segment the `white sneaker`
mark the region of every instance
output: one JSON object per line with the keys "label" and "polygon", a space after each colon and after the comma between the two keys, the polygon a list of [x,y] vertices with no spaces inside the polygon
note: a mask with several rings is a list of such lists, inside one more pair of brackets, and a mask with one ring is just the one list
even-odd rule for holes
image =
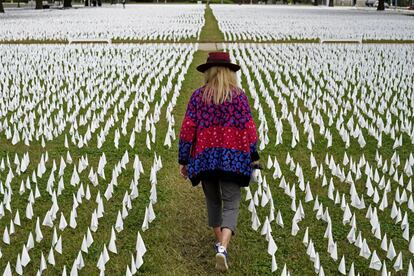
{"label": "white sneaker", "polygon": [[215,268],[220,271],[224,272],[228,270],[227,258],[228,256],[226,249],[226,248],[220,245],[218,248],[218,251],[215,257],[216,257],[216,263]]}

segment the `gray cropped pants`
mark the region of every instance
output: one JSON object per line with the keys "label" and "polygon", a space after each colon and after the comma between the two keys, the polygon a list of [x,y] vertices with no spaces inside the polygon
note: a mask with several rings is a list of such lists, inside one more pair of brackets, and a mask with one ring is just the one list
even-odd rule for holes
{"label": "gray cropped pants", "polygon": [[231,230],[233,235],[235,234],[240,203],[241,194],[240,191],[240,187],[237,183],[228,181],[219,180],[215,181],[211,180],[202,180],[202,185],[206,200],[208,216],[208,226],[215,227],[227,228]]}

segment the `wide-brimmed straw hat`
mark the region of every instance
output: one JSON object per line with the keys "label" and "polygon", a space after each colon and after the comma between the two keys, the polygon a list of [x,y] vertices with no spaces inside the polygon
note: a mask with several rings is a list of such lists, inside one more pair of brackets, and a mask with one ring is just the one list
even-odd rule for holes
{"label": "wide-brimmed straw hat", "polygon": [[226,52],[210,52],[209,54],[208,52],[208,57],[206,63],[199,65],[196,69],[201,72],[205,72],[207,70],[211,67],[215,66],[226,67],[235,72],[239,70],[240,66],[236,64],[232,63],[231,63],[229,54]]}

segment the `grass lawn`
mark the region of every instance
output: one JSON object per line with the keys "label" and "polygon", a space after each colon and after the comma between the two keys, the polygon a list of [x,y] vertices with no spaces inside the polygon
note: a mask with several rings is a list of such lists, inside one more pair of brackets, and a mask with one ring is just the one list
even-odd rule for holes
{"label": "grass lawn", "polygon": [[[148,250],[138,274],[153,275],[213,275],[218,274],[214,268],[213,233],[207,225],[207,215],[203,193],[200,185],[195,187],[180,177],[178,170],[178,134],[188,101],[192,92],[203,84],[204,76],[194,68],[206,61],[207,51],[196,51],[184,79],[174,111],[176,139],[169,150],[163,145],[168,125],[166,118],[166,106],[171,99],[171,93],[161,111],[160,119],[157,125],[157,139],[150,152],[146,147],[145,130],[136,139],[136,148],[131,149],[128,144],[129,134],[134,127],[133,120],[127,125],[128,135],[120,139],[119,149],[114,148],[114,128],[109,134],[101,149],[97,149],[95,134],[89,146],[79,149],[72,145],[69,150],[75,163],[83,156],[88,156],[89,164],[96,169],[101,155],[105,152],[108,162],[105,169],[106,181],[100,180],[100,186],[91,188],[92,196],[89,201],[84,200],[78,209],[78,229],[68,228],[62,233],[64,240],[64,255],[55,254],[57,267],[49,265],[44,275],[57,275],[65,264],[69,274],[91,219],[92,210],[96,207],[95,198],[99,190],[102,197],[111,178],[112,170],[128,149],[130,162],[118,178],[118,184],[110,201],[105,203],[105,218],[99,221],[99,229],[93,236],[95,241],[89,249],[89,254],[83,253],[85,267],[79,271],[80,275],[98,275],[97,263],[104,244],[108,245],[111,234],[111,227],[116,220],[124,194],[128,191],[133,174],[132,166],[134,154],[138,154],[146,172],[139,178],[139,196],[133,203],[132,208],[124,222],[124,230],[117,235],[118,254],[111,254],[105,273],[109,275],[123,275],[134,251],[137,232],[141,233]],[[342,224],[343,210],[326,196],[328,187],[321,187],[321,178],[315,180],[315,170],[309,167],[310,150],[306,148],[306,136],[302,137],[297,146],[291,150],[292,131],[288,123],[284,121],[283,145],[275,146],[276,129],[272,118],[269,104],[260,92],[262,88],[273,90],[262,69],[255,75],[255,67],[248,68],[268,125],[269,144],[260,153],[262,166],[266,166],[268,156],[277,157],[286,181],[291,185],[296,184],[297,205],[301,199],[306,216],[299,224],[300,230],[296,236],[291,236],[291,223],[294,213],[291,209],[292,199],[279,187],[280,179],[273,180],[273,170],[264,169],[263,173],[272,192],[276,212],[280,210],[285,224],[283,228],[272,222],[272,233],[278,248],[276,255],[279,275],[285,263],[293,275],[314,275],[314,267],[306,253],[306,248],[302,241],[305,229],[309,226],[309,236],[314,242],[326,275],[337,275],[340,258],[345,254],[347,272],[354,261],[356,271],[366,275],[374,275],[376,271],[368,269],[369,261],[357,256],[360,250],[346,241],[350,226]],[[13,269],[30,232],[34,234],[36,218],[40,214],[40,224],[51,204],[45,188],[55,159],[59,169],[60,157],[67,155],[63,135],[47,143],[46,150],[37,142],[28,147],[21,144],[12,145],[2,131],[0,138],[0,160],[8,155],[13,164],[15,152],[20,156],[29,151],[31,162],[26,173],[13,179],[13,210],[19,210],[24,226],[16,228],[17,232],[12,235],[11,247],[0,241],[0,248],[3,256],[0,262],[0,274],[10,260]],[[230,275],[271,275],[271,257],[267,252],[268,243],[260,233],[265,217],[269,215],[269,205],[262,207],[256,206],[261,224],[258,232],[252,229],[251,214],[248,209],[249,201],[244,201],[246,193],[243,189],[237,234],[233,238],[229,249],[230,259]],[[327,240],[323,237],[327,224],[321,220],[316,220],[313,208],[314,201],[304,203],[304,193],[299,190],[297,177],[285,161],[288,152],[294,161],[302,166],[305,182],[310,181],[313,195],[328,209],[333,222],[332,233],[338,244],[338,261],[334,261],[327,252]],[[19,196],[19,186],[36,168],[41,155],[48,151],[47,173],[37,182],[43,197],[36,201],[33,220],[23,219],[28,195]],[[313,151],[318,163],[323,163],[328,182],[332,175],[323,161],[327,152],[340,164],[345,152],[344,143],[332,125],[333,146],[327,150],[325,137],[319,134],[319,128],[314,126],[316,142]],[[163,167],[157,174],[158,201],[154,206],[156,218],[147,231],[140,231],[150,191],[150,169],[154,159],[154,152],[161,156]],[[411,255],[399,224],[395,224],[389,216],[390,207],[380,215],[382,234],[386,233],[393,241],[398,253],[403,252],[403,271],[406,272]],[[39,266],[42,251],[47,259],[51,244],[53,228],[42,227],[44,239],[29,252],[32,259],[23,272],[34,276]],[[72,164],[67,167],[63,178],[65,189],[59,200],[58,222],[62,210],[68,222],[72,203],[79,188],[69,185],[73,169]],[[281,72],[283,86],[310,89],[310,84],[304,80],[304,72],[300,74],[301,81],[291,72],[289,62],[281,63],[269,58],[267,65],[272,64]],[[371,250],[376,249],[381,260],[386,260],[386,254],[380,248],[380,241],[372,237],[369,222],[365,217],[366,210],[351,209],[355,212],[358,229],[367,240]],[[364,129],[367,145],[362,151],[355,139],[351,138],[351,147],[345,151],[357,161],[363,153],[369,164],[375,164],[376,142]],[[210,9],[207,5],[205,16],[206,22],[202,30],[199,42],[222,42],[224,38]],[[299,132],[304,133],[298,111],[310,113],[304,101],[298,98],[293,120],[300,126]],[[247,77],[243,76],[241,80],[249,98],[256,124],[259,129],[259,113],[253,108],[254,102]],[[383,146],[380,151],[384,158],[389,160],[393,154],[391,137],[384,135]],[[403,146],[398,149],[403,166],[413,148],[405,134]],[[349,204],[349,184],[341,182],[334,177],[336,191],[345,196]],[[324,93],[330,91],[322,79],[328,76],[314,75],[308,72]],[[0,219],[0,234],[14,217],[7,210],[5,217]],[[364,186],[366,179],[365,174],[355,185],[360,194],[365,193]],[[276,105],[277,115],[281,116],[282,106],[275,95],[271,96]],[[396,183],[392,182],[392,190],[388,197],[390,206],[395,197]],[[87,186],[89,168],[80,174],[81,181]],[[149,112],[154,112],[155,103],[162,99],[157,91]],[[28,41],[16,43],[63,43],[64,41]],[[294,109],[294,97],[290,98],[283,96],[287,100],[290,112]],[[114,43],[139,43],[163,41],[131,41],[115,40]],[[0,180],[4,184],[8,173],[8,169],[0,172]],[[253,195],[262,187],[255,183],[250,186]],[[386,261],[388,271],[393,271],[394,261]],[[366,205],[377,205],[371,199],[364,195]],[[125,111],[123,111],[115,128],[119,128]],[[408,222],[412,225],[414,218],[409,210]],[[317,42],[313,41],[277,41],[281,43],[292,42]],[[408,209],[406,203],[401,206],[403,213]],[[118,77],[121,81],[127,81],[129,76]],[[86,126],[80,126],[80,132],[86,132]],[[113,115],[115,109],[111,109],[107,116]],[[124,106],[133,103],[130,98]],[[345,85],[346,81],[336,81],[340,84]],[[329,120],[324,113],[325,124]],[[164,86],[167,76],[161,81]],[[348,86],[350,93],[354,87]],[[249,51],[248,59],[253,57]],[[404,184],[410,179],[405,177]],[[191,39],[184,42],[196,42]],[[395,115],[393,121],[399,120]],[[175,77],[173,84],[178,83]]]}
{"label": "grass lawn", "polygon": [[[281,211],[285,225],[284,229],[272,222],[273,236],[279,248],[276,254],[276,259],[280,269],[286,263],[289,270],[295,275],[308,275],[314,273],[313,264],[306,254],[306,247],[302,242],[305,229],[309,226],[309,236],[315,244],[315,248],[320,255],[320,260],[326,274],[331,275],[338,274],[339,261],[345,254],[347,272],[354,261],[355,271],[367,275],[375,275],[374,270],[368,268],[370,259],[359,257],[359,248],[347,242],[347,236],[352,227],[342,224],[343,212],[340,207],[327,197],[328,186],[322,188],[322,178],[315,178],[315,169],[310,168],[310,151],[306,146],[307,142],[306,135],[302,135],[299,142],[293,150],[290,146],[292,138],[291,126],[284,120],[283,145],[274,146],[276,131],[268,103],[264,96],[257,90],[262,107],[269,126],[269,145],[261,152],[262,163],[266,165],[268,156],[277,157],[286,181],[291,185],[296,184],[297,203],[301,199],[305,213],[305,219],[299,223],[300,229],[296,237],[291,235],[291,223],[294,213],[290,208],[292,200],[279,186],[280,179],[273,180],[273,170],[264,170],[264,174],[271,189],[276,209]],[[375,156],[377,148],[376,140],[369,136],[367,132],[363,131],[367,144],[362,150],[356,140],[352,140],[349,149],[345,148],[334,123],[331,128],[333,136],[333,146],[326,149],[326,139],[318,133],[319,127],[315,128],[315,143],[312,151],[318,163],[323,164],[328,182],[332,176],[335,186],[335,190],[349,202],[350,198],[349,194],[350,184],[341,181],[331,174],[324,161],[326,154],[332,155],[335,161],[341,165],[345,151],[356,163],[363,154],[368,162],[375,168],[377,163]],[[298,70],[295,65],[308,59],[284,58],[272,59],[267,64],[268,68],[259,68],[260,75],[253,75],[255,67],[249,65],[249,70],[256,89],[264,82],[264,88],[269,91],[276,106],[277,113],[280,119],[282,107],[279,103],[281,98],[287,100],[289,110],[293,112],[294,108],[292,101],[299,100],[293,118],[297,125],[301,125],[299,111],[303,114],[311,111],[299,97],[289,97],[282,94],[276,97],[272,94],[284,90],[278,85],[275,90],[266,79],[264,72],[269,71],[273,73],[275,69],[281,72],[282,83],[287,86],[300,87],[297,76],[292,73]],[[305,180],[305,184],[309,180],[314,199],[318,196],[319,201],[324,207],[329,209],[329,213],[333,222],[332,227],[333,238],[338,242],[338,260],[334,261],[327,252],[327,241],[324,237],[326,223],[315,218],[314,201],[305,204],[305,194],[298,189],[298,178],[285,160],[288,153],[302,167]],[[390,211],[397,187],[402,191],[402,187],[392,180],[391,191],[387,196],[389,206],[383,211],[378,210],[378,215],[380,220],[382,235],[387,234],[388,242],[392,239],[397,253],[402,252],[404,266],[403,271],[407,271],[411,254],[408,250],[408,242],[402,238],[402,228],[390,218]],[[394,272],[393,267],[395,258],[391,261],[386,258],[386,253],[380,247],[381,240],[375,239],[371,232],[371,226],[366,216],[367,208],[360,210],[352,207],[352,211],[356,216],[357,228],[367,240],[371,251],[375,250],[382,261],[386,260],[387,270]],[[366,196],[366,176],[362,175],[362,179],[355,181],[358,194],[364,194],[366,208],[370,205],[378,207],[379,203],[375,203],[372,198]],[[390,137],[383,135],[383,146],[378,151],[388,162],[394,152],[392,148],[393,142]],[[406,143],[394,151],[400,155],[403,165],[412,151],[412,146],[408,136],[403,135]],[[257,208],[262,224],[265,217],[269,215],[269,206]],[[310,74],[312,79],[324,88],[323,76]],[[401,208],[403,212],[408,211],[408,220],[411,225],[414,221],[406,204],[402,204]],[[259,60],[265,58],[255,51],[255,58],[248,54],[247,59]],[[313,90],[308,90],[310,85],[306,80],[303,89],[307,95],[311,95]],[[282,51],[281,46],[275,46],[267,51],[275,53]],[[249,87],[246,77],[242,77],[243,88]],[[322,62],[335,64],[335,59],[328,58]],[[335,79],[340,86],[348,81]],[[248,218],[241,215],[241,226]],[[257,189],[257,185],[251,185],[253,195]],[[406,185],[412,178],[404,175]],[[304,82],[304,71],[298,75]],[[255,113],[256,123],[260,122],[258,114]],[[270,259],[268,255],[267,265],[270,266]],[[302,134],[304,130],[299,126],[299,130]],[[351,118],[349,113],[344,120]],[[353,91],[351,86],[346,92]],[[314,72],[309,65],[309,72]],[[299,48],[298,52],[307,50]],[[248,88],[248,94],[253,92]],[[381,200],[383,191],[379,194]],[[352,58],[350,52],[347,57]],[[264,245],[263,250],[268,249]],[[328,119],[324,118],[326,124]],[[404,169],[400,167],[399,172]],[[350,94],[345,94],[345,98]],[[384,174],[386,178],[391,178]]]}

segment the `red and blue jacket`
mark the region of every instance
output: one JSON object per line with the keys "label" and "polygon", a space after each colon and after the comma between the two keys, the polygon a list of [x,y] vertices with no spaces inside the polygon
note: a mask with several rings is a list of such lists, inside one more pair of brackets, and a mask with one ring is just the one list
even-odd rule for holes
{"label": "red and blue jacket", "polygon": [[179,139],[179,145],[178,162],[183,165],[187,165],[188,176],[194,186],[198,185],[201,180],[206,179],[218,179],[237,182],[240,186],[248,186],[252,171],[251,162],[255,161],[259,159],[259,155],[256,148],[257,144],[257,135],[256,126],[253,119],[247,96],[241,89],[238,95],[234,89],[233,93],[232,100],[217,105],[213,103],[207,104],[202,101],[204,86],[195,90],[190,98],[182,124]]}

